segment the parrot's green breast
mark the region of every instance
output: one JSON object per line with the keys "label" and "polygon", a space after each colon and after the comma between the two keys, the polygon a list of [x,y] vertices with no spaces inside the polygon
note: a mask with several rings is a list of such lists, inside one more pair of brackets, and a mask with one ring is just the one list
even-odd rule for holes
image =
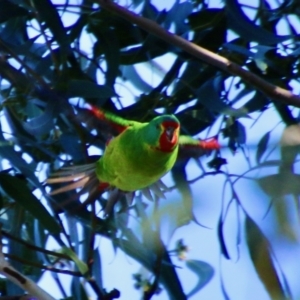
{"label": "parrot's green breast", "polygon": [[[98,162],[96,172],[98,177],[101,182],[106,182],[124,191],[133,191],[145,188],[158,180],[172,168],[176,160],[178,152],[178,145],[176,145],[172,151],[168,152],[161,151],[153,144],[152,140],[149,136],[147,125],[149,123],[139,123],[139,124],[129,128],[112,140],[109,143],[103,155]],[[159,140],[159,136],[157,136],[157,141]]]}

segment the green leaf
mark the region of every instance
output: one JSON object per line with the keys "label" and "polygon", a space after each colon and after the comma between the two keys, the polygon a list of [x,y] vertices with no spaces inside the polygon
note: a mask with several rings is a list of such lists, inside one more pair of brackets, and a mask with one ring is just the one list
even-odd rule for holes
{"label": "green leaf", "polygon": [[187,131],[189,135],[195,135],[197,134],[207,127],[215,120],[215,114],[212,113],[208,108],[204,107],[200,109],[195,109],[196,104],[195,106],[189,107],[188,108],[183,110],[176,114],[180,121],[182,128],[186,129],[185,134]]}
{"label": "green leaf", "polygon": [[65,247],[62,248],[62,253],[63,253],[69,256],[74,262],[78,268],[79,272],[83,275],[87,274],[88,270],[88,267],[86,263],[79,259],[79,258],[75,252],[69,248]]}
{"label": "green leaf", "polygon": [[93,98],[97,98],[104,99],[112,97],[116,95],[114,91],[109,87],[103,85],[99,85],[90,81],[86,80],[71,80],[69,83],[68,87],[68,91],[67,93],[69,97],[74,97]]}
{"label": "green leaf", "polygon": [[228,251],[227,248],[223,233],[223,225],[224,223],[221,216],[219,219],[217,230],[219,240],[222,254],[227,258],[225,259],[230,259],[230,256]]}
{"label": "green leaf", "polygon": [[171,171],[173,179],[177,188],[181,195],[181,209],[179,210],[177,209],[178,214],[175,219],[176,221],[176,228],[178,228],[189,223],[192,220],[198,223],[194,216],[193,209],[193,200],[192,191],[190,186],[187,180],[186,165],[187,161],[185,160],[183,161],[177,161]]}
{"label": "green leaf", "polygon": [[44,21],[51,31],[54,37],[58,43],[65,52],[69,52],[68,51],[70,47],[69,44],[69,40],[64,27],[61,19],[58,13],[53,4],[50,0],[31,0],[34,4],[35,9],[37,10],[39,15],[39,20]]}
{"label": "green leaf", "polygon": [[122,231],[127,240],[123,239],[121,239],[115,240],[120,248],[129,255],[133,257],[140,262],[146,267],[151,270],[152,266],[153,258],[150,251],[142,244],[130,228],[122,228]]}
{"label": "green leaf", "polygon": [[198,276],[198,281],[196,285],[187,295],[187,297],[191,297],[192,296],[201,290],[212,278],[214,274],[214,270],[211,265],[203,261],[195,260],[187,260],[186,262],[186,266]]}
{"label": "green leaf", "polygon": [[0,23],[7,21],[9,19],[13,18],[27,15],[28,13],[26,10],[21,7],[16,5],[9,1],[5,0],[1,0],[0,3]]}
{"label": "green leaf", "polygon": [[248,58],[249,57],[253,57],[255,53],[251,52],[248,48],[229,42],[229,43],[224,44],[224,48],[226,48],[234,52],[236,52],[243,55],[244,56]]}
{"label": "green leaf", "polygon": [[241,8],[241,4],[236,0],[225,0],[226,5],[227,17],[230,27],[242,37],[249,41],[255,41],[261,44],[266,45],[270,45],[279,43],[291,38],[291,35],[282,36],[278,36],[275,34],[257,25],[252,21],[248,18]]}
{"label": "green leaf", "polygon": [[[39,182],[34,173],[35,167],[36,167],[34,163],[30,164],[29,164],[23,159],[22,154],[21,152],[16,152],[13,145],[5,145],[8,141],[5,140],[0,130],[0,143],[4,143],[0,146],[0,155],[1,157],[6,159],[18,170],[24,175],[25,175],[28,180],[37,187],[41,188],[42,190],[42,184]],[[1,124],[0,127],[1,129]]]}
{"label": "green leaf", "polygon": [[287,299],[285,294],[284,289],[280,281],[272,258],[273,254],[269,242],[263,233],[254,221],[248,216],[246,218],[246,225],[247,241],[251,258],[257,272],[272,300],[273,299]]}
{"label": "green leaf", "polygon": [[83,154],[83,150],[82,152],[83,147],[82,147],[77,135],[76,135],[73,133],[67,132],[62,134],[61,135],[59,139],[59,140],[62,146],[62,147],[67,154],[71,155],[73,159],[75,162],[79,162],[83,160],[84,159]]}
{"label": "green leaf", "polygon": [[300,179],[300,175],[291,173],[280,173],[278,174],[270,175],[263,177],[262,177],[257,180],[260,186],[266,194],[268,194],[270,197],[275,198],[286,195],[291,194],[296,195],[300,195],[300,184],[299,186]]}
{"label": "green leaf", "polygon": [[26,210],[32,214],[49,232],[55,235],[59,235],[61,231],[60,227],[53,217],[50,214],[47,210],[37,198],[32,194],[27,185],[26,181],[18,178],[9,174],[1,172],[0,175],[0,183],[1,187],[6,194],[13,199],[18,203]]}
{"label": "green leaf", "polygon": [[32,137],[25,129],[23,125],[25,124],[23,123],[15,112],[13,108],[9,106],[5,107],[4,107],[3,111],[9,126],[13,133],[15,135],[19,138],[23,138],[32,139]]}
{"label": "green leaf", "polygon": [[113,87],[114,84],[117,76],[118,76],[119,72],[119,61],[120,57],[119,44],[114,32],[112,29],[107,29],[101,28],[103,29],[98,31],[98,42],[96,45],[97,48],[102,48],[97,50],[99,51],[99,50],[105,54],[105,58],[107,66],[107,71],[106,69],[105,76],[106,80],[105,82],[107,86],[112,87]]}
{"label": "green leaf", "polygon": [[218,76],[214,78],[205,82],[196,92],[198,99],[199,103],[200,103],[212,111],[215,112],[227,115],[234,117],[243,117],[247,116],[247,112],[243,108],[239,109],[235,109],[228,105],[221,99],[220,95],[221,89],[222,91],[223,80],[222,76]]}
{"label": "green leaf", "polygon": [[[153,272],[155,257],[154,253],[150,252],[137,238],[134,234],[131,229],[125,228],[123,230],[124,237],[125,235],[127,240],[123,239],[115,239],[116,244],[128,255],[135,259],[149,270]],[[160,250],[164,253],[162,267],[161,265],[160,277],[161,281],[165,287],[169,295],[170,299],[182,300],[186,300],[186,296],[185,296],[174,266],[167,251],[164,247]]]}
{"label": "green leaf", "polygon": [[23,122],[23,125],[24,129],[32,135],[38,137],[45,134],[49,133],[49,132],[53,127],[54,121],[53,123],[54,115],[54,103],[50,101],[48,101],[46,105],[45,110],[37,116],[34,117],[28,120],[27,122]]}
{"label": "green leaf", "polygon": [[150,93],[151,92],[153,88],[146,82],[143,80],[136,70],[134,66],[130,65],[125,65],[121,67],[122,75],[128,80],[138,89],[142,92],[146,93]]}
{"label": "green leaf", "polygon": [[256,158],[256,162],[259,164],[261,160],[261,158],[265,152],[267,148],[268,143],[270,136],[270,132],[266,132],[260,140],[257,146]]}
{"label": "green leaf", "polygon": [[95,279],[95,280],[99,286],[99,287],[103,289],[103,281],[102,266],[100,253],[99,249],[95,249],[97,250],[93,250],[93,259],[92,270],[92,274]]}
{"label": "green leaf", "polygon": [[270,102],[268,98],[262,93],[258,91],[256,91],[252,98],[244,105],[244,109],[249,113],[256,111],[260,111],[264,110],[268,106]]}
{"label": "green leaf", "polygon": [[186,25],[186,20],[188,16],[189,16],[193,9],[193,5],[191,2],[187,1],[183,2],[184,3],[179,3],[179,1],[175,1],[175,2],[171,9],[169,10],[165,20],[164,21],[164,26],[168,29],[170,28],[172,24],[175,24],[175,33],[179,35],[181,35],[189,31],[189,27],[187,23]]}
{"label": "green leaf", "polygon": [[88,300],[90,299],[87,292],[85,287],[86,287],[80,279],[81,278],[75,277],[73,277],[71,285],[71,289],[72,299]]}
{"label": "green leaf", "polygon": [[225,15],[224,13],[224,9],[214,8],[205,8],[207,9],[199,10],[197,11],[192,13],[187,17],[190,28],[196,32],[202,33],[202,35],[206,35],[208,31],[210,31],[217,27],[219,24],[223,19]]}

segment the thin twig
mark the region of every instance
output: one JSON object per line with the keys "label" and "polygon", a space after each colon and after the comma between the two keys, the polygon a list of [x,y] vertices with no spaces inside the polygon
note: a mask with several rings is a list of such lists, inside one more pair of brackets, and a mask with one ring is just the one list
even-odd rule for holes
{"label": "thin twig", "polygon": [[82,274],[79,272],[74,271],[66,270],[55,268],[54,267],[41,264],[31,261],[26,260],[14,255],[4,253],[4,256],[8,258],[22,263],[25,265],[31,266],[37,268],[47,270],[53,272],[70,275],[73,276],[82,277]]}
{"label": "thin twig", "polygon": [[3,230],[1,230],[1,232],[3,236],[12,240],[14,240],[28,248],[34,250],[38,251],[42,253],[63,259],[68,260],[70,261],[71,259],[68,255],[61,253],[53,251],[48,250],[43,248],[41,248],[26,241],[11,234]]}

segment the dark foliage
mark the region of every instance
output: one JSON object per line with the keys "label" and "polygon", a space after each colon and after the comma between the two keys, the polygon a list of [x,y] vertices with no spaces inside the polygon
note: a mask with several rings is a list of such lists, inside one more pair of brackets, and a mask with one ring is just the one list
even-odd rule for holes
{"label": "dark foliage", "polygon": [[[106,203],[105,197],[100,197],[86,207],[74,195],[50,197],[44,181],[51,171],[65,164],[90,162],[95,159],[89,155],[93,146],[103,150],[110,131],[103,124],[82,122],[82,107],[87,103],[102,107],[127,119],[147,121],[160,112],[176,114],[182,124],[182,134],[207,136],[218,135],[225,148],[243,153],[249,128],[242,121],[252,119],[254,123],[270,109],[276,110],[285,126],[298,123],[298,111],[284,104],[273,103],[262,91],[255,90],[250,84],[200,60],[101,7],[97,1],[83,0],[78,4],[46,0],[1,0],[0,5],[0,34],[1,118],[0,153],[2,164],[0,175],[1,196],[0,200],[2,236],[6,246],[6,255],[14,267],[37,282],[45,271],[52,268],[52,275],[64,299],[88,299],[86,286],[90,286],[99,299],[114,299],[120,296],[117,281],[113,290],[108,291],[102,282],[101,251],[96,250],[97,238],[101,236],[110,239],[114,249],[121,249],[153,274],[146,279],[137,274],[128,289],[138,288],[142,290],[144,299],[149,299],[164,289],[172,300],[187,299],[187,293],[177,273],[173,254],[182,259],[186,249],[180,242],[173,251],[160,234],[161,224],[164,214],[159,208],[158,198],[152,203],[137,196],[129,209],[124,198],[109,218],[102,218],[99,211]],[[218,8],[199,0],[182,2],[176,1],[170,9],[160,9],[149,1],[135,0],[128,8],[156,22],[165,29],[227,58],[273,84],[289,90],[299,81],[299,59],[300,47],[299,28],[286,17],[300,15],[298,1],[285,1],[276,8],[271,8],[268,1],[261,0],[258,7],[243,6],[236,0],[226,0]],[[289,292],[283,275],[278,276],[272,260],[271,247],[266,237],[244,208],[235,187],[235,182],[248,174],[237,175],[236,181],[227,171],[225,154],[215,153],[204,167],[196,160],[202,173],[198,180],[208,176],[220,174],[226,177],[225,183],[230,185],[232,194],[228,204],[223,203],[222,211],[216,228],[222,257],[231,258],[224,232],[228,207],[234,202],[246,216],[249,250],[256,269],[271,296],[284,298]],[[299,178],[294,167],[299,149],[282,150],[278,160],[267,160],[271,132],[262,132],[256,147],[256,165],[249,164],[249,172],[273,165],[278,170],[257,180],[259,184],[275,203],[284,203],[284,196],[291,193],[299,204]],[[179,160],[172,173],[175,187],[181,194],[180,204],[172,209],[174,229],[194,221],[198,223],[193,207],[193,197],[186,169],[189,158]],[[186,260],[184,267],[197,274],[199,281],[189,296],[197,292],[213,278],[214,268],[209,264],[199,260]],[[5,279],[1,279],[0,295],[16,295],[22,292]],[[72,277],[71,292],[65,288],[56,274],[69,273]],[[278,222],[288,226],[288,217],[281,213],[288,208],[277,205]],[[236,244],[239,245],[244,219],[237,217],[239,232]],[[129,223],[132,218],[138,222],[141,229],[138,234]],[[278,27],[285,20],[288,32],[280,35]],[[51,238],[58,250],[52,252],[47,243]],[[150,73],[157,74],[158,80],[148,79]],[[153,206],[154,214],[146,210],[148,206]],[[223,296],[228,297],[222,283]],[[264,258],[258,255],[262,248]]]}

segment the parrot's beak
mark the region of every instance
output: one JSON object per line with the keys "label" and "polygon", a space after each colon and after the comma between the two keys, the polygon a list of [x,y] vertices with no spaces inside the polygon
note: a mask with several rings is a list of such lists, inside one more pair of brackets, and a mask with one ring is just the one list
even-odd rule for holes
{"label": "parrot's beak", "polygon": [[165,136],[168,142],[173,145],[177,144],[179,129],[179,127],[177,123],[173,122],[168,122],[168,124],[164,124],[164,130]]}
{"label": "parrot's beak", "polygon": [[167,137],[170,142],[172,142],[172,141],[174,137],[175,128],[173,127],[171,127],[169,126],[165,128],[165,132]]}
{"label": "parrot's beak", "polygon": [[163,122],[160,126],[162,131],[159,142],[159,150],[166,152],[171,152],[177,146],[178,142],[179,132],[180,128],[180,124],[176,122],[167,120]]}

